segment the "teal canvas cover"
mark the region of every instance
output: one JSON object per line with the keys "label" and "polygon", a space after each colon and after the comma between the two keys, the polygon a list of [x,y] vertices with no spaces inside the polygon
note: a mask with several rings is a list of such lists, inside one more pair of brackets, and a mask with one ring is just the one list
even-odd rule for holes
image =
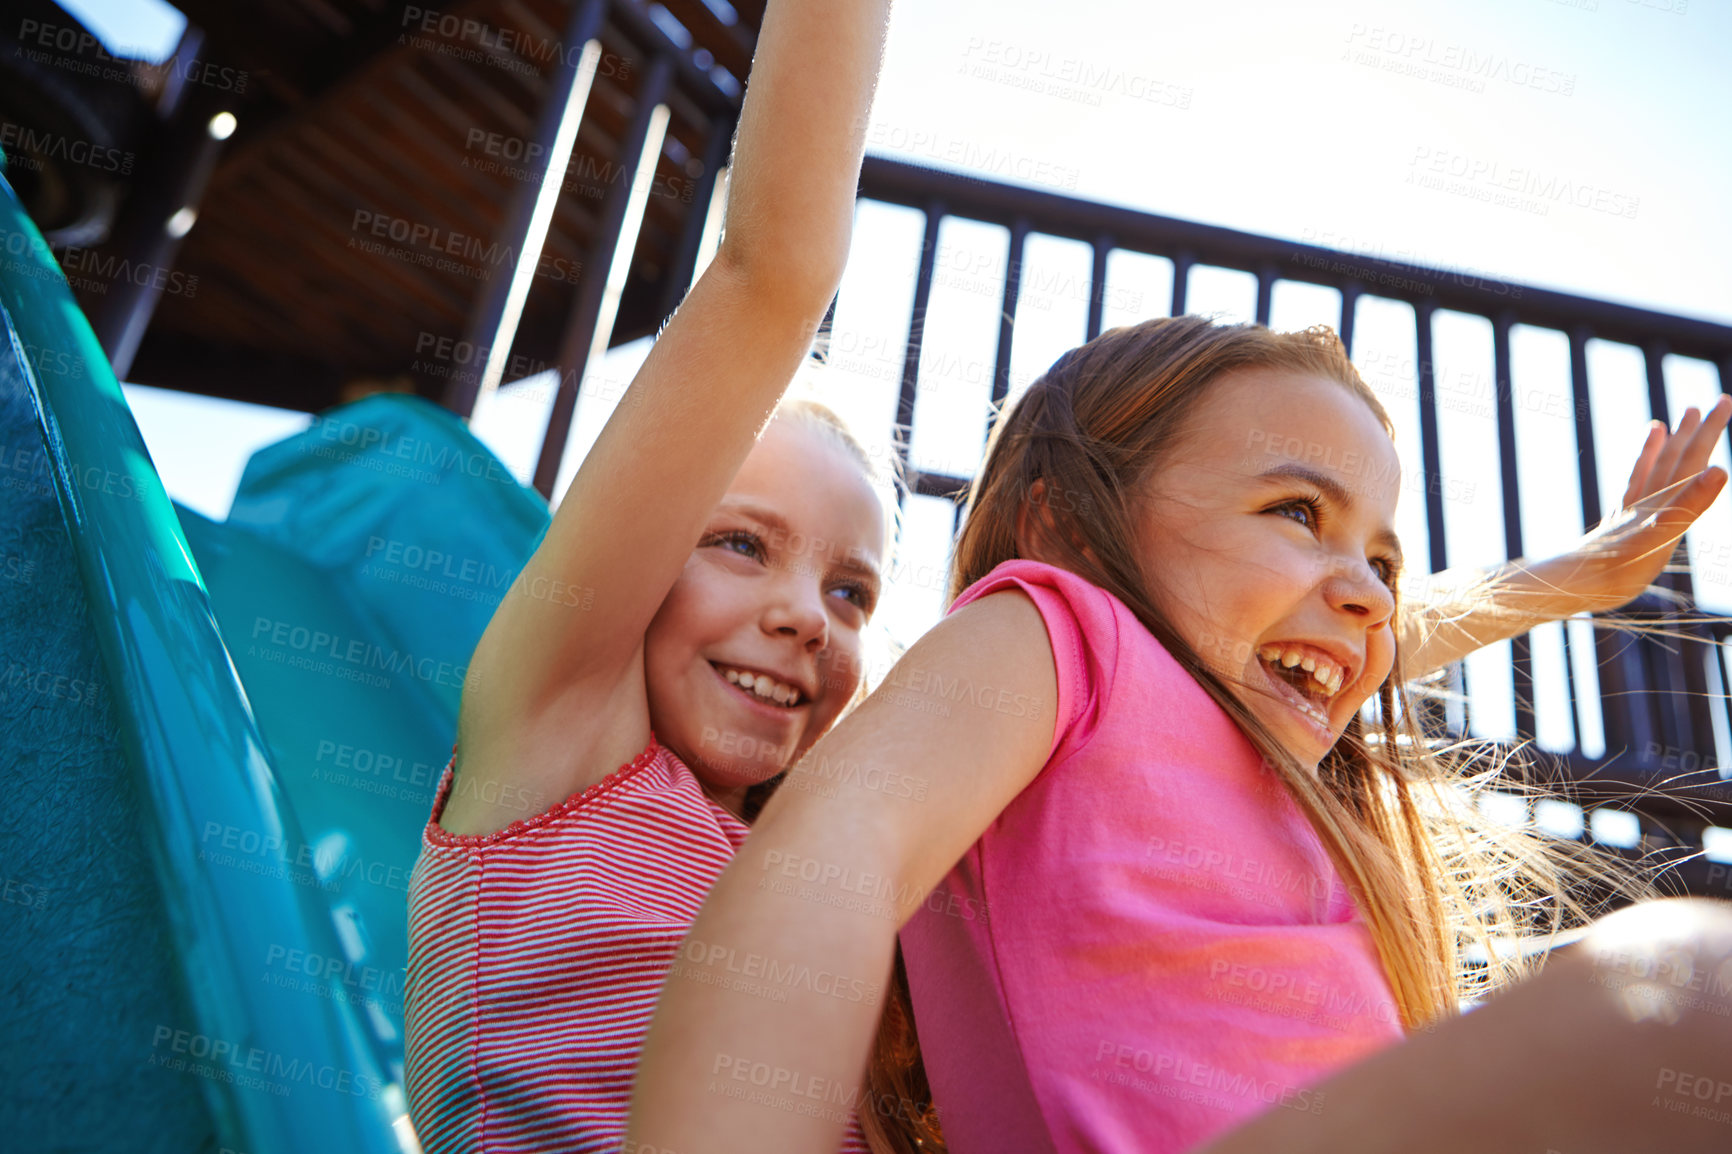
{"label": "teal canvas cover", "polygon": [[337,921],[343,956],[298,960],[299,967],[327,969],[368,1017],[385,1047],[383,1058],[400,1070],[408,879],[438,781],[453,749],[461,689],[474,645],[550,522],[547,506],[537,493],[520,485],[452,413],[415,397],[381,395],[323,413],[305,432],[260,451],[250,460],[226,524],[176,506],[226,642],[255,711],[262,736],[307,840],[293,854],[310,861]]}
{"label": "teal canvas cover", "polygon": [[7,768],[8,805],[0,822],[0,971],[9,995],[0,1014],[1,1133],[36,1148],[392,1154],[412,1149],[403,1091],[401,997],[408,879],[439,772],[450,753],[469,653],[548,523],[548,510],[449,414],[415,398],[377,397],[339,408],[252,459],[227,522],[217,523],[169,502],[121,390],[47,246],[4,181],[0,181],[0,707],[0,756]]}

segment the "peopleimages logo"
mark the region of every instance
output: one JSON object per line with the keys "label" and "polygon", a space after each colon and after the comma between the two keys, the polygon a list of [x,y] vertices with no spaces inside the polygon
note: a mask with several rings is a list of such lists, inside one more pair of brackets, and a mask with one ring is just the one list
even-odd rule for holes
{"label": "peopleimages logo", "polygon": [[[407,262],[484,280],[500,267],[515,268],[519,256],[514,246],[381,212],[359,208],[354,210],[348,247],[370,254],[392,256]],[[579,279],[581,265],[544,250],[538,258],[536,275],[576,284]],[[385,241],[406,247],[393,249]]]}
{"label": "peopleimages logo", "polygon": [[1353,62],[1482,92],[1488,80],[1567,97],[1573,94],[1577,76],[1489,50],[1439,41],[1429,35],[1354,23],[1347,37]]}
{"label": "peopleimages logo", "polygon": [[850,1002],[876,1004],[882,990],[879,984],[792,962],[784,963],[770,956],[754,953],[742,954],[732,947],[688,939],[676,954],[676,965],[681,962],[708,970],[718,970],[740,978],[761,982],[781,990],[802,990]]}
{"label": "peopleimages logo", "polygon": [[[315,418],[307,433],[332,445],[359,452],[376,451],[378,455],[417,466],[425,466],[432,476],[440,476],[448,471],[516,486],[516,479],[489,453],[464,450],[451,445],[391,432],[374,427],[361,425],[332,416]],[[320,446],[309,451],[318,453]]]}
{"label": "peopleimages logo", "polygon": [[199,276],[144,262],[135,263],[111,254],[105,255],[86,248],[69,247],[59,256],[59,263],[69,282],[78,287],[91,287],[100,294],[106,294],[108,283],[125,280],[139,287],[152,288],[170,295],[192,298],[196,296]]}
{"label": "peopleimages logo", "polygon": [[81,27],[22,18],[16,35],[20,45],[13,53],[35,63],[64,69],[79,74],[132,85],[142,80],[160,87],[162,75],[171,71],[184,82],[244,95],[248,80],[248,72],[197,58],[183,59],[178,53],[157,64],[144,59],[153,54],[148,48],[121,47],[112,53],[101,41]]}
{"label": "peopleimages logo", "polygon": [[1637,218],[1641,198],[1578,179],[1525,166],[1507,165],[1500,160],[1466,154],[1417,144],[1405,182],[1545,215],[1552,204],[1564,204],[1625,219]]}
{"label": "peopleimages logo", "polygon": [[[273,970],[304,977],[315,983],[335,986],[350,994],[365,995],[354,1000],[380,1002],[400,1006],[403,998],[406,976],[403,969],[388,969],[360,964],[345,958],[320,954],[273,943],[267,949],[265,963],[267,973]],[[278,985],[285,983],[266,980],[267,984]]]}
{"label": "peopleimages logo", "polygon": [[275,661],[274,655],[287,655],[282,664],[332,674],[387,689],[390,681],[382,674],[406,674],[425,683],[461,689],[468,666],[382,647],[360,638],[345,638],[338,634],[261,616],[254,619],[248,655]]}
{"label": "peopleimages logo", "polygon": [[986,902],[939,888],[931,890],[922,899],[918,891],[885,875],[865,872],[807,856],[773,850],[766,852],[761,866],[766,876],[760,879],[757,889],[882,917],[899,917],[902,909],[912,906],[969,920],[990,920]]}
{"label": "peopleimages logo", "polygon": [[[1245,1074],[1199,1060],[1187,1055],[1143,1049],[1111,1039],[1102,1039],[1097,1046],[1091,1079],[1182,1099],[1215,1109],[1238,1112],[1239,1107],[1216,1095],[1227,1095],[1235,1099],[1256,1101],[1312,1114],[1322,1114],[1326,1092]],[[1137,1073],[1149,1075],[1152,1080],[1136,1078]]]}
{"label": "peopleimages logo", "polygon": [[[586,44],[575,42],[568,44],[560,40],[420,6],[407,5],[403,11],[399,26],[404,30],[397,43],[425,49],[435,49],[459,58],[520,71],[527,69],[511,66],[527,63],[543,66],[557,59],[574,68],[580,64]],[[605,50],[597,62],[596,77],[626,80],[632,72],[632,60]],[[474,50],[452,51],[458,45],[475,45]],[[446,42],[442,46],[433,37]]]}
{"label": "peopleimages logo", "polygon": [[114,148],[97,145],[85,140],[72,139],[44,130],[36,130],[20,124],[0,122],[0,147],[6,151],[10,163],[39,170],[41,158],[53,159],[102,171],[126,175],[132,172],[135,158],[133,153]]}
{"label": "peopleimages logo", "polygon": [[287,1096],[294,1084],[375,1100],[383,1094],[386,1085],[376,1077],[247,1044],[165,1025],[156,1025],[148,1065],[197,1074],[221,1082],[264,1091],[277,1096]]}
{"label": "peopleimages logo", "polygon": [[480,559],[461,557],[436,548],[370,535],[364,557],[376,563],[438,577],[451,582],[480,585],[495,591],[503,588],[511,579],[515,570],[505,569]]}

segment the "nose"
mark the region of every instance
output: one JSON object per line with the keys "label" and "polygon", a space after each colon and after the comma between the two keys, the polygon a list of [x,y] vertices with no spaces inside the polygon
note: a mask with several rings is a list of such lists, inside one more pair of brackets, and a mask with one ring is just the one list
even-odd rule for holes
{"label": "nose", "polygon": [[1379,628],[1391,619],[1395,606],[1393,593],[1367,562],[1362,559],[1343,557],[1336,560],[1324,582],[1324,594],[1331,607],[1360,618],[1367,630]]}
{"label": "nose", "polygon": [[823,603],[823,592],[816,577],[787,572],[776,582],[774,591],[764,610],[761,627],[768,633],[793,640],[806,650],[815,653],[824,649],[828,643],[829,616]]}

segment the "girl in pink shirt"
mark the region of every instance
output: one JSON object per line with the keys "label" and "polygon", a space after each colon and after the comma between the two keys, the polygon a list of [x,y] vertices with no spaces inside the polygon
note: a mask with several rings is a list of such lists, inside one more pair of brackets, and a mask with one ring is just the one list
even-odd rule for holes
{"label": "girl in pink shirt", "polygon": [[[1178,317],[1115,330],[1062,357],[997,426],[956,550],[951,614],[908,652],[886,684],[805,755],[718,883],[691,933],[714,956],[758,955],[779,966],[887,975],[899,929],[926,1065],[952,1151],[1115,1151],[1178,1154],[1258,1118],[1220,1150],[1623,1150],[1664,1135],[1666,1150],[1723,1149],[1714,1120],[1650,1106],[1657,1077],[1732,1080],[1723,1036],[1726,981],[1705,998],[1634,1004],[1594,964],[1635,957],[1631,972],[1732,972],[1732,924],[1700,903],[1647,903],[1593,928],[1596,951],[1568,950],[1546,974],[1463,1019],[1459,1008],[1519,969],[1493,947],[1491,968],[1464,965],[1459,947],[1530,931],[1536,894],[1541,925],[1577,916],[1560,869],[1535,837],[1484,823],[1462,799],[1465,782],[1414,731],[1396,639],[1401,560],[1391,521],[1402,475],[1387,417],[1328,330],[1291,334]],[[701,961],[670,977],[642,1056],[627,1149],[824,1151],[839,1128],[818,1106],[854,1092],[872,1033],[872,1015],[855,1005],[808,996],[765,1007],[719,986]],[[1610,527],[1662,552],[1717,495],[1725,474],[1701,468],[1728,415],[1725,403],[1661,452],[1652,436],[1631,485],[1640,494],[1650,473],[1685,475]],[[1430,648],[1460,653],[1536,623],[1522,596],[1506,583],[1502,612],[1439,628]],[[1577,555],[1565,582],[1609,607],[1630,597],[1630,569]],[[1533,605],[1559,574],[1531,572]],[[731,1093],[736,1070],[755,1092]]]}

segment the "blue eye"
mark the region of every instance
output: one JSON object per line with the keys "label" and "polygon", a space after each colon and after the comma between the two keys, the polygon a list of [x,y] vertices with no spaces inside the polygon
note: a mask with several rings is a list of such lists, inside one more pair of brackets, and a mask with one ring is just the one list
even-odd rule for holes
{"label": "blue eye", "polygon": [[835,587],[829,592],[836,593],[842,593],[846,599],[869,615],[874,606],[871,592],[865,586],[849,582]]}
{"label": "blue eye", "polygon": [[1293,512],[1303,513],[1304,517],[1290,517],[1296,522],[1314,529],[1320,521],[1319,501],[1313,498],[1304,498],[1286,502],[1269,510],[1285,516]]}
{"label": "blue eye", "polygon": [[765,555],[762,543],[756,534],[743,530],[735,530],[711,535],[700,541],[700,547],[719,547],[761,561]]}

